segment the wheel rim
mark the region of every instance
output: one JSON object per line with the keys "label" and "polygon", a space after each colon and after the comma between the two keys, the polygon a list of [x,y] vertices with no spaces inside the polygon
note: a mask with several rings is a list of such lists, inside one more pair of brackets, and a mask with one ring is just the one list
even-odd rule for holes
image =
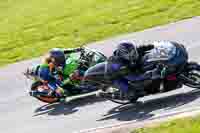
{"label": "wheel rim", "polygon": [[189,77],[191,81],[195,84],[200,85],[200,72],[196,71],[192,71],[194,72],[189,73],[188,77]]}
{"label": "wheel rim", "polygon": [[[37,99],[43,102],[48,103],[53,103],[58,101],[58,98],[51,96],[41,96],[40,95],[36,96]],[[45,85],[41,85],[39,86],[38,86],[34,89],[37,90],[38,92],[47,91],[50,89]]]}

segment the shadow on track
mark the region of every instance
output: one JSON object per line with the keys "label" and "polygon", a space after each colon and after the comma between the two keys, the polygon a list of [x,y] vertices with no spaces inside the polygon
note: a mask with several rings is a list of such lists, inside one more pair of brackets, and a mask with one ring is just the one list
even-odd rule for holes
{"label": "shadow on track", "polygon": [[186,93],[178,94],[170,96],[154,99],[143,102],[145,103],[140,102],[136,105],[125,105],[123,106],[121,105],[111,109],[101,119],[97,120],[98,121],[102,121],[112,119],[116,119],[120,121],[130,121],[135,120],[140,121],[148,119],[153,117],[155,115],[151,112],[158,110],[161,110],[161,108],[163,112],[165,112],[171,109],[182,106],[191,102],[200,97],[200,91],[198,90],[193,90],[193,91]]}
{"label": "shadow on track", "polygon": [[78,111],[78,108],[88,105],[98,102],[106,101],[104,100],[106,99],[98,98],[95,96],[89,96],[89,97],[77,99],[71,101],[66,103],[61,103],[47,104],[40,107],[35,110],[34,113],[35,113],[34,116],[45,115],[43,114],[54,115],[61,115],[61,114],[65,115],[69,115],[74,113]]}

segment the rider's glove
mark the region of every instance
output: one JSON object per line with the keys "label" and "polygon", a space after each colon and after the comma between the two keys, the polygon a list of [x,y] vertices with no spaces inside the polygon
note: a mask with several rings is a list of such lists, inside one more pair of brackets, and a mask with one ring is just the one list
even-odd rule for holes
{"label": "rider's glove", "polygon": [[62,84],[61,82],[60,86],[64,86],[68,84],[70,84],[74,81],[72,80],[75,80],[73,76],[74,76],[74,73],[73,73],[71,74],[70,74],[69,78],[66,79],[62,81]]}
{"label": "rider's glove", "polygon": [[80,77],[79,71],[77,69],[74,73],[70,74],[69,78],[63,81],[61,85],[61,86],[65,86],[64,85],[73,83],[73,81],[81,80]]}
{"label": "rider's glove", "polygon": [[69,78],[63,81],[62,82],[60,85],[61,86],[65,86],[65,85],[70,83],[71,80]]}
{"label": "rider's glove", "polygon": [[79,70],[75,70],[71,75],[70,73],[70,79],[73,80],[77,80],[79,78],[80,74]]}

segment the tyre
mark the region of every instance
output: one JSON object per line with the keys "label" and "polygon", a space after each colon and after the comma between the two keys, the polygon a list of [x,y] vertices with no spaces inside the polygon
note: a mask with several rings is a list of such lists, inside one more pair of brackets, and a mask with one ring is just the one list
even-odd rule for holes
{"label": "tyre", "polygon": [[187,70],[185,73],[181,74],[180,73],[180,77],[184,85],[185,85],[192,88],[196,88],[200,89],[200,65],[196,63],[190,63],[189,65],[188,63]]}
{"label": "tyre", "polygon": [[[48,103],[54,103],[59,101],[59,98],[58,98],[51,96],[40,95],[40,92],[48,91],[46,90],[49,89],[48,87],[41,82],[39,81],[38,81],[32,84],[30,94],[37,99],[43,102]],[[37,94],[38,91],[38,96]]]}

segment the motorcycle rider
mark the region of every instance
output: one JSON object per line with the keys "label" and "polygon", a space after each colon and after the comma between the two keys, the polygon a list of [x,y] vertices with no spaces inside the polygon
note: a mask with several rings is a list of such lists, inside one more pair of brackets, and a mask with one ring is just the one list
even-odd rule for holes
{"label": "motorcycle rider", "polygon": [[121,65],[133,70],[136,69],[136,70],[141,69],[144,73],[144,78],[153,78],[151,79],[158,78],[162,78],[166,75],[171,73],[178,69],[180,66],[186,63],[188,59],[188,55],[186,50],[184,46],[183,45],[176,42],[168,41],[158,41],[151,44],[150,44],[138,46],[136,44],[128,42],[124,42],[119,44],[117,48],[114,52],[110,59],[111,62],[117,62],[121,64]]}
{"label": "motorcycle rider", "polygon": [[67,49],[63,49],[55,48],[50,50],[44,58],[43,61],[43,63],[32,69],[28,69],[27,72],[33,75],[39,76],[39,77],[43,82],[47,83],[48,87],[53,91],[50,91],[49,95],[50,95],[54,94],[56,97],[60,97],[62,100],[62,97],[65,97],[65,92],[63,88],[64,85],[70,84],[71,78],[71,76],[77,68],[78,67],[76,62],[73,62],[73,61],[68,64],[67,63],[68,56],[70,56],[70,54],[79,52],[83,50],[83,48],[79,47],[81,48]]}
{"label": "motorcycle rider", "polygon": [[134,43],[128,42],[123,42],[118,45],[116,50],[114,51],[112,56],[109,58],[107,68],[107,75],[112,75],[112,79],[117,79],[112,82],[124,90],[128,90],[129,85],[127,80],[123,78],[124,76],[138,73],[134,78],[134,80],[138,80],[138,81],[151,79],[149,80],[161,79],[168,75],[173,73],[180,69],[186,63],[188,59],[188,55],[186,50],[184,46],[183,45],[176,42],[168,41],[159,41],[155,42],[151,43],[153,44],[142,45],[138,45]]}

